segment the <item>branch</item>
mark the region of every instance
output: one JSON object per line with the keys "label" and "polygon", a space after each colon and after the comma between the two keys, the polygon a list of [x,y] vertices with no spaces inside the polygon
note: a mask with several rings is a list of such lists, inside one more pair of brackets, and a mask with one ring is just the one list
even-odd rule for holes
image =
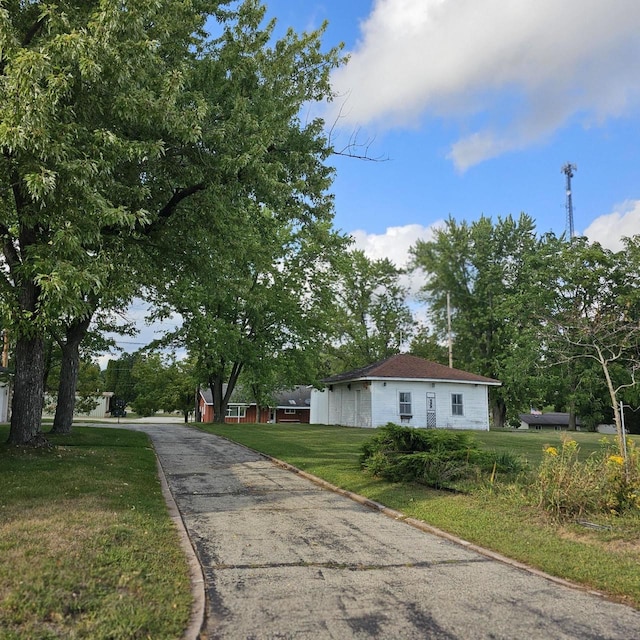
{"label": "branch", "polygon": [[24,47],[28,46],[39,32],[41,31],[48,17],[46,14],[42,14],[38,19],[29,29],[25,35],[22,45]]}
{"label": "branch", "polygon": [[175,212],[178,206],[182,201],[195,194],[206,189],[206,184],[203,182],[184,188],[174,189],[173,194],[167,203],[159,210],[157,219],[153,222],[142,229],[142,233],[147,236],[156,230],[160,225],[160,223],[172,216]]}
{"label": "branch", "polygon": [[631,388],[636,386],[637,382],[636,377],[636,371],[640,364],[635,364],[631,370],[631,382],[626,384],[622,384],[618,386],[615,390],[616,394],[623,389],[627,388]]}
{"label": "branch", "polygon": [[170,217],[175,211],[179,203],[183,200],[198,192],[202,191],[207,188],[204,182],[181,189],[175,189],[173,195],[164,207],[159,211],[158,218],[163,219]]}
{"label": "branch", "polygon": [[[358,135],[361,129],[357,129],[350,134],[348,143],[343,146],[341,150],[333,150],[331,154],[352,158],[374,162],[386,162],[390,158],[381,156],[375,157],[370,156],[368,152],[376,138],[370,139],[363,143],[358,142]],[[346,116],[343,116],[344,102],[332,125],[329,130],[328,139],[329,147],[333,148],[333,142],[335,132],[339,121]],[[365,150],[363,152],[355,153],[355,149]]]}

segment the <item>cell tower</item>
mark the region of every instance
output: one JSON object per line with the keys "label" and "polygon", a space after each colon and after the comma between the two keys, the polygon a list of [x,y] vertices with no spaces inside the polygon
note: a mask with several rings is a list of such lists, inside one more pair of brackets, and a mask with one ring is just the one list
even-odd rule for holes
{"label": "cell tower", "polygon": [[571,185],[571,179],[574,175],[574,172],[577,171],[577,166],[571,163],[567,163],[561,168],[561,172],[566,175],[566,204],[567,226],[568,234],[570,242],[574,237],[574,228],[573,209]]}

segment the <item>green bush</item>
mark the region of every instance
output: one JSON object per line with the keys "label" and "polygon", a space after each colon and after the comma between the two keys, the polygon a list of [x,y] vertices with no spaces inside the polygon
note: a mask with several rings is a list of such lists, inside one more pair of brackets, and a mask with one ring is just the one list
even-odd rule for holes
{"label": "green bush", "polygon": [[480,450],[471,434],[466,432],[430,429],[426,430],[400,426],[391,422],[379,429],[375,436],[363,445],[360,460],[361,466],[374,475],[396,482],[416,482],[437,488],[443,488],[462,481],[477,480],[484,476],[494,476],[496,472],[507,473],[518,473],[522,468],[522,463],[514,455]]}

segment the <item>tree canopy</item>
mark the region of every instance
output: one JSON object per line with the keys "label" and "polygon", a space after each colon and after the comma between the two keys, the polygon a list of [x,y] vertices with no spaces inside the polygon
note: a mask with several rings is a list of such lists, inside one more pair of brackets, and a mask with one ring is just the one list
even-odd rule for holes
{"label": "tree canopy", "polygon": [[[302,123],[298,117],[303,103],[330,97],[329,71],[340,62],[338,51],[321,52],[321,32],[298,35],[291,31],[278,41],[272,41],[273,24],[261,27],[265,9],[254,0],[238,3],[180,0],[162,0],[154,3],[5,3],[0,13],[0,225],[3,242],[1,314],[15,339],[15,382],[10,443],[26,443],[38,436],[42,409],[44,334],[86,323],[98,307],[127,299],[114,292],[128,280],[127,296],[158,281],[157,258],[180,237],[187,245],[200,232],[220,243],[232,243],[236,216],[249,226],[261,218],[265,207],[279,224],[294,227],[315,219],[329,226],[332,202],[326,191],[333,171],[324,163],[332,151],[322,133],[322,120]],[[218,22],[219,37],[210,38],[204,29],[208,18]]]}
{"label": "tree canopy", "polygon": [[368,365],[400,352],[404,343],[410,341],[415,329],[413,317],[407,302],[408,290],[402,281],[403,271],[399,269],[387,258],[373,260],[360,250],[353,250],[343,256],[340,271],[336,273],[334,285],[336,306],[333,326],[335,343],[330,351],[333,366],[340,370],[349,370]]}
{"label": "tree canopy", "polygon": [[447,295],[450,301],[453,342],[453,366],[503,381],[503,387],[490,390],[493,421],[496,426],[505,426],[508,408],[513,410],[537,397],[537,391],[533,388],[535,364],[538,352],[532,330],[531,315],[528,308],[533,301],[533,258],[540,249],[533,219],[523,213],[517,220],[512,217],[500,218],[495,222],[484,216],[470,224],[449,218],[431,241],[418,241],[412,250],[414,265],[426,271],[427,280],[422,290],[423,299],[428,302],[430,319],[440,340],[445,344],[448,336]]}

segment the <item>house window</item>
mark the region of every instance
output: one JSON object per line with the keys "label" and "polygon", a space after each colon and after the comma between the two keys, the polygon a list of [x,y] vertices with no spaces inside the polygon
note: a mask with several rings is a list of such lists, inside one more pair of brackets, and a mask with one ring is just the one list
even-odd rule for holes
{"label": "house window", "polygon": [[451,398],[452,414],[454,416],[464,416],[463,407],[463,394],[451,394]]}
{"label": "house window", "polygon": [[399,392],[399,412],[401,416],[405,415],[409,416],[412,414],[411,397],[411,392]]}
{"label": "house window", "polygon": [[228,406],[226,412],[226,417],[231,418],[246,418],[246,406],[241,406],[235,405],[233,406]]}
{"label": "house window", "polygon": [[287,415],[295,415],[296,413],[296,409],[291,409],[288,408],[284,409],[284,414]]}

